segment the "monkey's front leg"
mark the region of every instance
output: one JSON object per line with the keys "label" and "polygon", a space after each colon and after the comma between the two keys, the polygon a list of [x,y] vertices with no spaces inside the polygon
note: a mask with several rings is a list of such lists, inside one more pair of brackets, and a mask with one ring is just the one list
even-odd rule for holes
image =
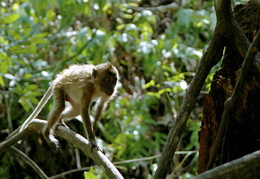
{"label": "monkey's front leg", "polygon": [[82,115],[82,119],[83,121],[84,127],[87,133],[89,141],[91,145],[91,151],[94,147],[95,148],[98,150],[102,151],[103,150],[99,147],[98,147],[95,137],[92,127],[91,122],[89,115],[89,113],[88,112],[84,112]]}
{"label": "monkey's front leg", "polygon": [[88,136],[89,141],[91,145],[91,151],[93,148],[97,148],[96,149],[101,151],[103,150],[99,147],[98,146],[96,142],[95,136],[92,128],[89,112],[89,103],[86,101],[83,105],[82,103],[81,110],[81,114],[84,126],[85,129]]}

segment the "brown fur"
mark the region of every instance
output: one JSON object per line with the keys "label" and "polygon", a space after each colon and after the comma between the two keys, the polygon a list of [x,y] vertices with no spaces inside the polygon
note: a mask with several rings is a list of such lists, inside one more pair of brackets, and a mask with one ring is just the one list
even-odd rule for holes
{"label": "brown fur", "polygon": [[[98,101],[94,124],[94,126],[99,119],[105,106],[110,99],[114,97],[117,92],[117,87],[119,76],[117,69],[110,63],[104,63],[95,66],[93,65],[73,65],[66,69],[61,72],[56,78],[53,82],[52,86],[47,90],[48,95],[43,99],[39,103],[35,110],[22,126],[21,129],[22,130],[26,127],[31,120],[36,117],[44,105],[40,104],[41,102],[45,104],[49,98],[52,93],[53,97],[53,102],[54,100],[53,108],[48,117],[48,122],[46,126],[43,131],[43,134],[47,142],[53,145],[57,148],[59,143],[55,138],[52,132],[53,128],[57,123],[66,121],[76,116],[81,115],[84,126],[88,135],[88,139],[92,145],[92,148],[97,146],[90,119],[89,110],[91,105],[93,101]],[[65,102],[69,102],[68,106],[65,105]]]}

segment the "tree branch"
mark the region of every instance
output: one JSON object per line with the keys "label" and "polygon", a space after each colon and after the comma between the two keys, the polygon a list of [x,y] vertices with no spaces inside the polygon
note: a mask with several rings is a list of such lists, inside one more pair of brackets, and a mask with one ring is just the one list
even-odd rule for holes
{"label": "tree branch", "polygon": [[196,179],[207,179],[226,178],[256,178],[260,176],[260,150],[259,150],[255,152],[247,155],[238,159],[234,160],[230,162],[217,167],[211,170],[209,170],[193,178]]}
{"label": "tree branch", "polygon": [[217,23],[213,37],[205,51],[195,75],[189,88],[186,94],[183,102],[178,112],[177,118],[175,123],[171,129],[169,134],[160,159],[157,170],[155,174],[155,179],[165,178],[167,174],[167,167],[164,166],[170,166],[173,156],[178,144],[186,123],[191,112],[195,104],[196,99],[202,87],[209,72],[214,65],[221,59],[223,52],[224,47],[229,43],[234,43],[236,46],[241,56],[245,57],[247,50],[249,46],[249,42],[238,25],[235,19],[231,10],[230,0],[215,0],[215,6],[217,18]]}
{"label": "tree branch", "polygon": [[212,67],[220,60],[223,54],[223,51],[225,44],[223,44],[223,40],[221,32],[216,28],[216,32],[213,37],[205,51],[203,55],[198,68],[189,88],[186,94],[183,102],[178,112],[177,116],[176,121],[172,127],[169,134],[160,159],[157,170],[155,174],[154,179],[158,179],[165,178],[167,174],[167,168],[169,168],[164,166],[170,166],[173,156],[175,152],[183,131],[184,131],[186,123],[191,112],[195,105],[196,99],[199,94],[207,76]]}
{"label": "tree branch", "polygon": [[164,11],[168,9],[170,9],[176,11],[178,8],[179,10],[179,5],[178,3],[174,3],[174,2],[170,4],[158,6],[156,7],[135,7],[128,5],[128,4],[125,0],[123,1],[127,8],[137,11],[142,11],[146,10],[153,11]]}
{"label": "tree branch", "polygon": [[[109,178],[122,179],[123,177],[115,167],[109,160],[101,151],[95,150],[91,150],[91,146],[88,140],[79,134],[63,126],[58,126],[56,130],[54,131],[56,135],[70,142],[80,148],[87,155],[92,158],[95,162],[104,172],[107,176]],[[48,122],[44,120],[34,119],[28,126],[25,130],[20,133],[14,134],[16,135],[10,135],[13,136],[6,139],[6,140],[0,143],[0,153],[4,151],[9,147],[33,132],[41,131],[44,126]]]}
{"label": "tree branch", "polygon": [[38,165],[25,154],[21,151],[15,147],[13,146],[11,146],[8,150],[13,153],[18,155],[20,157],[29,165],[30,165],[39,176],[44,179],[47,179],[48,177],[40,168]]}
{"label": "tree branch", "polygon": [[215,0],[215,7],[217,19],[217,26],[221,27],[222,31],[226,34],[225,38],[227,38],[229,42],[230,43],[234,43],[239,53],[242,57],[246,57],[245,56],[249,47],[250,43],[246,36],[245,35],[242,31],[237,22],[232,12],[230,0]]}

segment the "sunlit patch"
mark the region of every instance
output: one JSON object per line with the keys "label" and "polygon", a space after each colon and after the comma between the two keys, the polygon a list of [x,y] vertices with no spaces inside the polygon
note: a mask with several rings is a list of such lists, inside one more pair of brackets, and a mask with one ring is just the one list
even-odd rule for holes
{"label": "sunlit patch", "polygon": [[186,81],[182,80],[180,83],[180,87],[184,90],[188,89],[187,88],[187,84]]}

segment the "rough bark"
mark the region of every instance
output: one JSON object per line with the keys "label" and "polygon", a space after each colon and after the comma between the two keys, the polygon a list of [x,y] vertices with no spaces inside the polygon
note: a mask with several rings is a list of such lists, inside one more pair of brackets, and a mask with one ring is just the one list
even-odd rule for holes
{"label": "rough bark", "polygon": [[[260,149],[260,135],[259,131],[260,127],[260,112],[259,108],[260,104],[260,79],[259,74],[253,65],[247,75],[244,87],[239,98],[229,114],[229,118],[224,135],[221,147],[217,152],[214,162],[214,166],[217,166],[227,162],[241,157],[252,152]],[[242,63],[244,58],[239,51],[241,51],[236,44],[231,42],[227,44],[223,61],[220,69],[215,73],[209,95],[205,96],[203,116],[201,129],[199,135],[200,148],[199,165],[198,172],[200,173],[206,171],[209,160],[215,141],[224,109],[224,103],[232,94],[239,75]],[[244,33],[251,42],[260,27],[260,3],[256,1],[250,1],[248,4],[240,5],[235,8],[235,16],[238,23]]]}

